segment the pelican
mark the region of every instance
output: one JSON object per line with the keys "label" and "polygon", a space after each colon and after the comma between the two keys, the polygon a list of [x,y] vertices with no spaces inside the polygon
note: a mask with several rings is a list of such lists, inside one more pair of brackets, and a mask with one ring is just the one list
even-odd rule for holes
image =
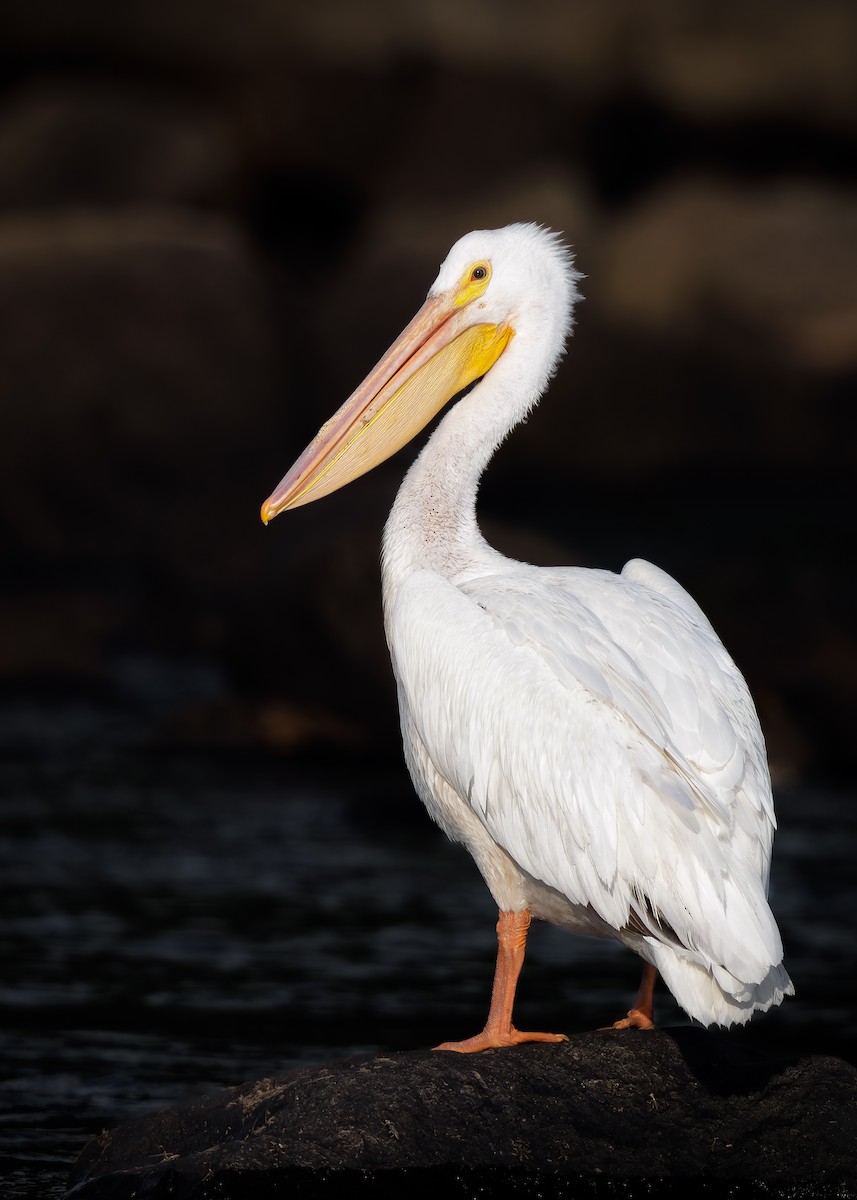
{"label": "pelican", "polygon": [[481,1034],[437,1048],[465,1052],[532,1041],[562,1041],[564,1034],[519,1031],[512,1022],[514,997],[532,916],[577,933],[617,939],[644,960],[642,982],[633,1008],[611,1028],[652,1028],[654,985],[659,973],[683,1010],[704,1025],[742,1023],[794,993],[767,893],[775,817],[763,736],[748,686],[700,608],[685,590],[660,568],[635,558],[617,574],[601,569],[540,568],[504,557],[484,541],[475,519],[478,481],[497,447],[539,400],[564,353],[580,276],[561,237],[535,224],[468,233],[452,247],[420,310],[361,385],[319,432],[261,508],[263,521],[322,497],[360,476],[404,446],[452,399],[464,393],[443,417],[404,479],[385,527],[382,552],[383,618],[397,687],[405,758],[416,789],[436,824],[471,853],[498,907],[496,968],[488,1019]]}

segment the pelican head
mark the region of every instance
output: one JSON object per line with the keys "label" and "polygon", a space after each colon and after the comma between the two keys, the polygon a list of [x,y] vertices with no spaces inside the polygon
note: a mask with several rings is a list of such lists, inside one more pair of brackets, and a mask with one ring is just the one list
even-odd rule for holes
{"label": "pelican head", "polygon": [[261,508],[264,523],[285,510],[295,508],[331,493],[378,465],[404,446],[457,394],[495,368],[502,358],[514,374],[515,344],[525,345],[530,396],[524,394],[518,419],[538,397],[559,359],[569,329],[577,277],[570,254],[557,235],[534,224],[517,224],[494,230],[474,231],[464,236],[451,248],[422,307],[360,386],[322,428]]}

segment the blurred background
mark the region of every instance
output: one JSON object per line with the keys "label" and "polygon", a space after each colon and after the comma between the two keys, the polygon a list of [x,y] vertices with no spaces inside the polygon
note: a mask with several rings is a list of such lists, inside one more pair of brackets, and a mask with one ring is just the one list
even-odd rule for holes
{"label": "blurred background", "polygon": [[[505,552],[531,561],[618,568],[633,555],[655,560],[695,594],[746,675],[761,711],[783,815],[781,876],[792,884],[791,948],[823,944],[817,927],[801,940],[800,914],[853,913],[850,874],[857,650],[854,618],[857,436],[857,10],[851,0],[596,0],[347,2],[37,0],[4,8],[0,29],[0,739],[10,972],[0,995],[11,1047],[37,1046],[9,1078],[30,1077],[56,1098],[56,1046],[77,1047],[76,1107],[92,1103],[92,1041],[146,1030],[236,1032],[243,982],[275,977],[271,958],[232,961],[229,987],[207,975],[229,928],[265,943],[307,921],[312,878],[297,887],[278,839],[306,865],[324,844],[332,886],[354,844],[411,865],[411,950],[431,924],[416,879],[447,879],[447,859],[416,867],[410,850],[444,856],[401,769],[395,699],[381,625],[377,558],[382,525],[413,447],[346,491],[262,527],[257,509],[323,420],[338,407],[418,307],[452,241],[469,229],[533,220],[564,232],[586,277],[571,349],[540,410],[504,445],[485,479],[480,512],[486,536]],[[357,988],[371,1032],[313,1027],[319,1047],[406,1044],[411,1031],[378,1021],[378,978]],[[824,944],[813,996],[829,1000],[853,967],[838,930]],[[492,914],[475,879],[485,942],[461,954],[479,970],[479,1011],[490,979]],[[283,997],[265,993],[269,1023],[257,1055],[220,1065],[225,1082],[267,1056]],[[133,1066],[106,1092],[104,1124],[141,1099]],[[375,883],[367,856],[356,893],[326,911],[333,929]],[[285,1059],[301,1058],[308,1003],[297,996]],[[564,988],[567,939],[545,968],[550,988]],[[274,856],[266,868],[238,853],[245,835]],[[380,930],[410,902],[399,895],[374,910]],[[364,945],[364,970],[387,970],[396,947],[374,956]],[[348,926],[352,961],[371,921]],[[345,946],[327,964],[341,986]],[[93,1030],[85,1054],[69,1029]]]}
{"label": "blurred background", "polygon": [[0,511],[5,544],[0,599],[0,685],[6,705],[38,705],[37,742],[59,738],[70,698],[139,724],[152,739],[295,750],[309,743],[394,752],[398,729],[378,610],[377,551],[383,520],[413,448],[345,495],[263,529],[257,508],[318,426],[345,398],[420,303],[452,241],[466,230],[531,219],[564,231],[587,277],[570,354],[540,412],[509,441],[486,478],[482,509],[486,532],[503,548],[534,561],[619,567],[633,554],[653,558],[696,594],[754,686],[778,772],[850,773],[857,707],[854,596],[857,316],[857,19],[849,0],[808,3],[547,2],[513,6],[453,1],[304,5],[266,0],[110,5],[39,0],[4,12],[0,106]]}

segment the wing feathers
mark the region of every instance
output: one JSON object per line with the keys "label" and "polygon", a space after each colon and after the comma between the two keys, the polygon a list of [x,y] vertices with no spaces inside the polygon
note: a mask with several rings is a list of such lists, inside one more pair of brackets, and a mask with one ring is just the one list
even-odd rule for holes
{"label": "wing feathers", "polygon": [[530,875],[594,911],[618,932],[636,920],[653,944],[676,944],[709,964],[721,987],[734,995],[766,978],[783,953],[765,895],[774,821],[764,745],[746,684],[699,609],[673,580],[648,564],[634,563],[619,577],[606,572],[525,568],[456,585],[429,571],[411,574],[400,589],[388,628],[400,695],[434,768],[479,816],[494,840]]}

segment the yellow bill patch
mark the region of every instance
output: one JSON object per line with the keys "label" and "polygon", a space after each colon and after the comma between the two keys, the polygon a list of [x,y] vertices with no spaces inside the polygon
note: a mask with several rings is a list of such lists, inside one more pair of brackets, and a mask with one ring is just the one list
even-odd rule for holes
{"label": "yellow bill patch", "polygon": [[507,325],[479,324],[466,329],[410,374],[406,364],[343,434],[332,453],[322,461],[287,507],[294,508],[333,492],[389,458],[420,432],[450,399],[487,372],[510,342],[514,331]]}

